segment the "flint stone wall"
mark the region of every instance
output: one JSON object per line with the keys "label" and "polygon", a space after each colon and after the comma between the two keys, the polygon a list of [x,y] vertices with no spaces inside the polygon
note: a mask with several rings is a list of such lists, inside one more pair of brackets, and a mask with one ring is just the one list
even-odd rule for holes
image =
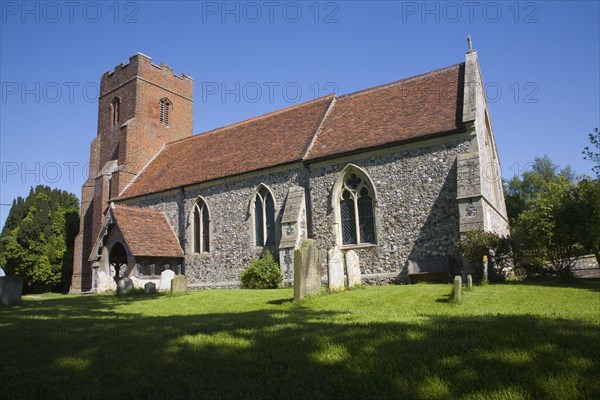
{"label": "flint stone wall", "polygon": [[[458,135],[456,139],[423,147],[401,147],[396,151],[383,154],[365,153],[361,155],[310,165],[308,176],[305,167],[299,164],[258,174],[247,174],[238,178],[223,180],[170,192],[163,195],[126,202],[131,205],[162,210],[179,238],[185,253],[185,261],[182,271],[187,277],[190,288],[237,287],[241,272],[263,253],[263,248],[254,245],[251,206],[257,187],[262,183],[268,186],[274,196],[278,243],[281,236],[281,218],[288,189],[293,186],[310,187],[310,197],[313,237],[323,254],[335,244],[334,213],[331,207],[331,195],[334,184],[340,173],[350,162],[366,170],[373,182],[378,196],[375,209],[377,244],[360,247],[343,247],[342,251],[354,250],[358,254],[364,283],[369,284],[407,281],[406,264],[408,259],[432,256],[456,257],[453,243],[459,236],[459,211],[457,198],[457,178],[456,155],[468,152],[470,142],[467,137]],[[193,254],[191,248],[190,214],[197,197],[201,195],[208,205],[210,216],[210,253]],[[326,257],[322,257],[323,281],[327,281]]]}
{"label": "flint stone wall", "polygon": [[459,236],[459,212],[457,198],[457,179],[456,160],[457,154],[469,152],[469,139],[462,138],[457,140],[421,148],[414,148],[385,155],[358,158],[338,163],[325,163],[321,166],[311,166],[310,175],[314,239],[323,251],[335,245],[334,212],[331,207],[331,191],[340,173],[350,162],[364,169],[370,176],[378,196],[375,208],[377,246],[352,247],[342,246],[343,252],[352,249],[358,254],[364,282],[374,284],[407,280],[406,266],[408,258],[420,258],[430,256],[441,256],[456,257],[453,243]]}
{"label": "flint stone wall", "polygon": [[[187,188],[183,192],[127,203],[135,206],[152,208],[164,211],[170,224],[179,237],[185,253],[184,273],[188,279],[188,284],[193,288],[203,288],[205,283],[218,284],[219,287],[237,287],[241,274],[253,260],[260,257],[264,249],[256,246],[253,241],[254,236],[251,205],[258,186],[262,183],[270,189],[275,201],[276,235],[276,244],[281,236],[281,217],[288,189],[293,186],[306,186],[306,175],[302,166],[298,164],[285,170],[269,170],[262,174],[218,181],[213,184]],[[194,254],[192,248],[191,226],[189,217],[198,196],[202,196],[209,208],[210,220],[210,253]],[[272,252],[277,260],[278,255],[274,248]]]}

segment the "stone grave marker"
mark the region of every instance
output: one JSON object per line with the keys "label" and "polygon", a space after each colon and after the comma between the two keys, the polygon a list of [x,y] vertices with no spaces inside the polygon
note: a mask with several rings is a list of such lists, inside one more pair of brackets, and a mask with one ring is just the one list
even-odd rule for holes
{"label": "stone grave marker", "polygon": [[19,277],[9,276],[2,276],[0,279],[0,303],[4,306],[12,306],[20,303],[22,294],[23,283],[23,279]]}
{"label": "stone grave marker", "polygon": [[297,301],[302,299],[306,296],[319,294],[321,289],[321,273],[320,254],[315,242],[313,239],[305,239],[302,243],[300,249],[294,251],[294,300]]}
{"label": "stone grave marker", "polygon": [[360,267],[358,254],[354,250],[350,250],[345,255],[347,275],[348,279],[348,287],[351,288],[356,286],[360,286],[362,284],[361,277]]}
{"label": "stone grave marker", "polygon": [[134,284],[130,277],[125,277],[118,280],[117,285],[117,295],[128,295],[132,293],[134,288]]}
{"label": "stone grave marker", "polygon": [[145,293],[148,294],[155,294],[156,292],[156,284],[152,282],[147,282],[144,286]]}
{"label": "stone grave marker", "polygon": [[338,246],[336,246],[329,250],[328,255],[328,287],[331,292],[345,290],[344,262],[344,258],[342,253]]}
{"label": "stone grave marker", "polygon": [[185,275],[176,275],[171,281],[171,295],[185,294],[187,291],[187,279]]}
{"label": "stone grave marker", "polygon": [[456,301],[460,300],[461,291],[462,285],[462,279],[460,275],[456,275],[458,276],[455,276],[454,281],[453,300]]}
{"label": "stone grave marker", "polygon": [[159,291],[169,291],[171,287],[171,281],[175,276],[175,275],[174,271],[168,269],[164,271],[161,274],[159,285]]}
{"label": "stone grave marker", "polygon": [[109,291],[117,291],[117,285],[113,277],[109,276],[108,274],[103,271],[99,271],[97,275],[97,280],[96,289],[98,293],[101,293]]}

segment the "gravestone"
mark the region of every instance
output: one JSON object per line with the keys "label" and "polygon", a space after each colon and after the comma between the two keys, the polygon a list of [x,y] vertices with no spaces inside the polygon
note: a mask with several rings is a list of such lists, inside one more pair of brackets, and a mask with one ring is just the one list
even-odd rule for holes
{"label": "gravestone", "polygon": [[134,286],[133,281],[128,277],[124,277],[126,278],[121,278],[117,283],[117,295],[128,295],[132,293],[134,288]]}
{"label": "gravestone", "polygon": [[456,301],[460,300],[461,291],[462,285],[462,280],[461,276],[457,275],[454,279],[453,296],[453,300]]}
{"label": "gravestone", "polygon": [[9,276],[2,276],[0,279],[0,303],[4,306],[10,306],[15,305],[21,302],[22,291],[23,285],[23,279],[19,277]]}
{"label": "gravestone", "polygon": [[305,239],[302,243],[300,249],[294,251],[294,300],[298,301],[307,296],[319,294],[321,289],[321,273],[320,254],[315,242],[313,239]]}
{"label": "gravestone", "polygon": [[488,280],[488,258],[485,254],[482,259],[483,269],[483,279],[482,277],[483,282],[487,282]]}
{"label": "gravestone", "polygon": [[340,291],[345,289],[344,274],[344,258],[342,253],[338,246],[336,246],[329,250],[328,255],[328,285],[330,291]]}
{"label": "gravestone", "polygon": [[473,276],[469,275],[467,277],[467,287],[469,290],[472,289],[472,277]]}
{"label": "gravestone", "polygon": [[356,286],[360,286],[362,284],[361,279],[361,274],[360,269],[359,258],[357,254],[354,250],[350,250],[345,255],[347,275],[348,279],[348,287],[351,288]]}
{"label": "gravestone", "polygon": [[187,292],[187,279],[185,275],[176,275],[171,281],[171,287],[170,291],[172,295],[174,295],[183,294]]}
{"label": "gravestone", "polygon": [[148,294],[155,294],[156,292],[156,284],[152,282],[147,282],[144,286],[145,293]]}
{"label": "gravestone", "polygon": [[110,291],[117,291],[117,285],[113,277],[109,276],[108,274],[103,271],[99,271],[97,275],[97,279],[96,290],[99,293]]}
{"label": "gravestone", "polygon": [[174,271],[170,270],[167,269],[161,273],[159,284],[159,291],[169,291],[171,287],[171,281],[175,276],[175,275]]}

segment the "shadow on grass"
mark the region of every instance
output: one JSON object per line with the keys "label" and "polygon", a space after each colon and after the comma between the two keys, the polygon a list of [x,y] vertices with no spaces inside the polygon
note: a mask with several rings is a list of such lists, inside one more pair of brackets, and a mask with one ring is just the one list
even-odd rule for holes
{"label": "shadow on grass", "polygon": [[284,304],[293,303],[294,299],[292,298],[287,298],[283,299],[280,299],[268,301],[267,304],[274,305],[282,305]]}
{"label": "shadow on grass", "polygon": [[90,297],[29,302],[18,312],[1,312],[2,353],[0,398],[120,398],[124,397],[167,398],[434,398],[542,398],[547,399],[600,398],[600,365],[595,355],[600,354],[600,326],[571,320],[543,318],[529,315],[452,317],[448,316],[428,316],[417,322],[347,322],[343,313],[310,310],[304,307],[287,307],[238,313],[153,317],[111,312],[114,307],[133,300],[90,295]]}

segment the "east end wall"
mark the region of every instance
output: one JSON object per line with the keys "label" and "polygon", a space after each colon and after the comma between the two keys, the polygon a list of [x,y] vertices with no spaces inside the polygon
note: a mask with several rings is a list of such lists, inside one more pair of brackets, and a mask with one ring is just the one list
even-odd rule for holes
{"label": "east end wall", "polygon": [[[179,238],[185,253],[185,273],[191,286],[206,284],[219,287],[235,286],[239,284],[241,273],[249,266],[252,261],[261,255],[263,248],[254,245],[254,235],[250,209],[251,203],[260,184],[267,185],[274,197],[277,228],[277,243],[280,236],[280,221],[288,189],[293,186],[306,186],[306,174],[303,166],[299,163],[288,167],[264,171],[260,174],[247,174],[204,185],[191,186],[182,191],[174,191],[157,197],[126,202],[130,205],[158,209],[164,212],[171,226]],[[193,254],[190,227],[190,215],[198,196],[202,197],[208,205],[210,214],[210,252],[203,254]]]}
{"label": "east end wall", "polygon": [[431,256],[448,256],[453,260],[457,260],[454,243],[459,237],[459,213],[457,199],[456,154],[468,152],[470,141],[465,134],[456,134],[421,146],[409,145],[387,150],[387,154],[380,152],[316,164],[310,167],[310,188],[312,202],[313,232],[317,243],[323,252],[335,245],[334,211],[331,206],[331,192],[338,176],[350,162],[366,171],[374,184],[377,197],[375,209],[377,240],[377,246],[357,247],[342,246],[343,252],[353,248],[359,256],[361,272],[368,281],[370,275],[376,283],[379,276],[387,276],[391,280],[405,281],[407,276],[406,264],[409,259]]}

